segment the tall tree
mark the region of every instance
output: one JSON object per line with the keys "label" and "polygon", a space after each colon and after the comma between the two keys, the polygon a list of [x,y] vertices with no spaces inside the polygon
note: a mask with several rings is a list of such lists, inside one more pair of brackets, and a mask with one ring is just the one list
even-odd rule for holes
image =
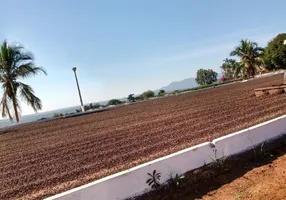
{"label": "tall tree", "polygon": [[226,58],[223,62],[223,63],[221,67],[223,74],[225,78],[236,78],[240,76],[243,72],[243,67],[241,63],[236,61],[235,59],[230,59]]}
{"label": "tall tree", "polygon": [[200,85],[205,85],[212,84],[212,83],[217,81],[217,73],[214,71],[210,69],[207,70],[203,69],[199,69],[197,72],[196,82]]}
{"label": "tall tree", "polygon": [[265,67],[270,70],[277,69],[286,69],[286,44],[284,44],[284,42],[286,39],[286,33],[285,33],[277,35],[274,39],[273,39],[269,42],[265,49],[264,59],[265,61]]}
{"label": "tall tree", "polygon": [[34,91],[32,87],[22,82],[22,80],[32,77],[39,74],[41,72],[46,73],[44,69],[35,65],[34,58],[33,54],[29,51],[25,51],[23,47],[19,45],[8,45],[7,41],[4,41],[1,46],[0,53],[0,82],[2,85],[2,91],[3,93],[1,103],[2,117],[6,117],[8,115],[11,121],[13,118],[10,111],[11,107],[13,108],[14,112],[14,116],[19,123],[20,105],[19,97],[34,109],[35,112],[42,109],[42,104],[40,99],[36,96]]}
{"label": "tall tree", "polygon": [[264,49],[258,46],[258,44],[249,40],[241,40],[240,43],[240,45],[236,47],[235,48],[230,54],[231,56],[235,56],[239,57],[244,68],[243,72],[244,74],[243,75],[248,77],[250,76],[254,76],[257,71],[257,69],[261,68],[261,66],[263,62],[263,51]]}
{"label": "tall tree", "polygon": [[135,99],[134,94],[129,94],[127,98],[128,101],[131,102],[135,102]]}

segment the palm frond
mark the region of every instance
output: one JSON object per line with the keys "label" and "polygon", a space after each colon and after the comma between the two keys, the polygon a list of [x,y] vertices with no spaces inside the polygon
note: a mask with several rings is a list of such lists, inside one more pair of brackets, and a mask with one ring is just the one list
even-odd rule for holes
{"label": "palm frond", "polygon": [[23,64],[19,66],[15,72],[15,76],[17,77],[24,78],[34,77],[33,76],[37,75],[42,72],[43,73],[46,75],[47,75],[46,71],[43,68],[34,66],[34,63],[33,62],[29,62],[24,64]]}
{"label": "palm frond", "polygon": [[35,97],[34,91],[29,85],[19,82],[19,89],[20,95],[24,101],[33,108],[35,112],[42,109],[42,104],[40,99],[36,96]]}
{"label": "palm frond", "polygon": [[240,59],[244,69],[240,71],[242,71],[244,76],[253,76],[256,74],[257,70],[257,69],[261,63],[259,58],[262,58],[264,49],[258,46],[259,45],[255,42],[246,39],[240,41],[240,45],[236,47],[235,48],[230,54],[232,56],[238,56]]}

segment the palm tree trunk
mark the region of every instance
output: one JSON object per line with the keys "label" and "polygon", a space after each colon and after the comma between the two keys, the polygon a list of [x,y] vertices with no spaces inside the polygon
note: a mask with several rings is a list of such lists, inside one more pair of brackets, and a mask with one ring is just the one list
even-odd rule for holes
{"label": "palm tree trunk", "polygon": [[9,109],[6,103],[6,110],[8,114],[8,116],[11,122],[13,119],[12,117]]}
{"label": "palm tree trunk", "polygon": [[13,99],[13,105],[16,119],[17,124],[19,122],[19,118],[17,104],[15,96]]}

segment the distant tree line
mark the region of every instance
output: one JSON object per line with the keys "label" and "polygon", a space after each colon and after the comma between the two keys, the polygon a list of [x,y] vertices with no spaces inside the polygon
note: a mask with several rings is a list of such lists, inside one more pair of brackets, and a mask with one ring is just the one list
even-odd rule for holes
{"label": "distant tree line", "polygon": [[[229,80],[242,79],[246,79],[252,77],[261,72],[268,70],[286,69],[286,46],[285,42],[286,38],[286,33],[282,33],[284,34],[280,34],[271,40],[265,48],[260,47],[257,43],[247,39],[241,40],[237,46],[228,54],[233,58],[226,58],[220,67],[222,71],[223,76],[220,83],[217,79],[218,73],[211,69],[198,69],[196,76],[196,82],[201,86],[184,90],[175,90],[169,94],[175,94],[186,91],[192,91],[205,88],[219,85],[224,83],[223,81]],[[137,96],[133,94],[129,94],[127,98],[127,102],[132,103],[137,101],[146,100],[155,97],[159,97],[167,95],[164,90],[160,90],[157,95],[152,90],[148,90]],[[85,105],[85,110],[95,109],[110,106],[120,105],[126,103],[126,101],[122,101],[118,99],[110,99],[106,105],[102,105],[98,103],[94,104]],[[59,117],[63,115],[55,114],[55,117]],[[78,109],[77,112],[81,112]]]}

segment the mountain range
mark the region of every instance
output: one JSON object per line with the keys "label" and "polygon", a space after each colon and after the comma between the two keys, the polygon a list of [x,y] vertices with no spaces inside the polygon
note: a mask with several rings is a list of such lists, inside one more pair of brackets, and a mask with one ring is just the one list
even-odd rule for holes
{"label": "mountain range", "polygon": [[[195,87],[199,86],[198,85],[195,80],[195,78],[191,77],[192,78],[187,78],[180,81],[176,81],[172,82],[168,85],[156,90],[153,91],[156,93],[160,92],[158,91],[161,90],[165,90],[165,92],[173,92],[175,90],[182,90],[191,88]],[[220,73],[218,73],[217,80],[219,80],[222,76],[222,74]]]}
{"label": "mountain range", "polygon": [[185,79],[180,81],[176,81],[172,82],[166,86],[163,87],[154,91],[156,93],[160,91],[158,90],[165,90],[165,92],[171,92],[175,90],[181,90],[190,88],[198,86],[198,85],[195,80],[195,78],[187,78]]}

